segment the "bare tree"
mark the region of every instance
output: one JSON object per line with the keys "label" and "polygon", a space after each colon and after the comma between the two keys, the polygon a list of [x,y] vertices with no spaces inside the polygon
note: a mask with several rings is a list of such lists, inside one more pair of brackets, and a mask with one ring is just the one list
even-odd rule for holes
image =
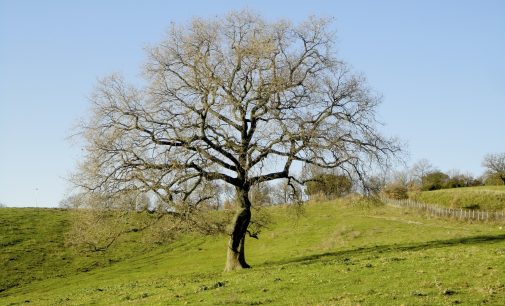
{"label": "bare tree", "polygon": [[505,153],[498,153],[496,154],[489,154],[485,156],[481,166],[483,166],[487,168],[488,175],[492,175],[497,177],[502,180],[503,184],[505,184]]}
{"label": "bare tree", "polygon": [[273,194],[272,186],[269,185],[267,181],[265,183],[252,186],[249,195],[250,200],[253,205],[260,206],[268,206],[272,204],[273,204],[274,200],[273,199]]}
{"label": "bare tree", "polygon": [[363,77],[353,74],[346,65],[335,56],[334,37],[327,20],[312,18],[296,26],[285,20],[270,23],[249,11],[233,12],[222,18],[207,20],[196,18],[186,25],[173,25],[164,41],[149,50],[145,73],[147,85],[141,88],[128,85],[117,74],[101,80],[92,97],[93,109],[91,118],[83,124],[87,155],[75,179],[78,185],[96,192],[111,192],[134,189],[155,192],[164,200],[169,211],[176,212],[184,203],[185,213],[192,213],[206,197],[204,185],[215,180],[234,186],[239,205],[230,230],[226,267],[226,271],[249,267],[244,254],[245,240],[251,218],[250,190],[253,186],[278,179],[297,182],[292,169],[295,163],[315,165],[322,168],[336,168],[363,181],[367,170],[374,165],[386,165],[399,149],[396,141],[379,135],[375,113],[381,99],[370,91]]}
{"label": "bare tree", "polygon": [[419,185],[421,185],[422,179],[423,177],[429,173],[434,172],[436,168],[426,159],[421,159],[412,166],[410,170],[410,171],[413,181]]}
{"label": "bare tree", "polygon": [[279,179],[271,188],[272,194],[270,195],[274,204],[293,204],[294,202],[298,202],[303,199],[303,186],[287,179]]}

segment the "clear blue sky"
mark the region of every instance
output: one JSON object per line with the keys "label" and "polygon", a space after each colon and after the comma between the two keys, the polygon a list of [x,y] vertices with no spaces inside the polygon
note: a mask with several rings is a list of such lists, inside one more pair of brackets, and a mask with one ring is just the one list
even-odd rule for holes
{"label": "clear blue sky", "polygon": [[287,1],[90,1],[50,1],[0,0],[0,202],[12,206],[57,206],[69,187],[64,178],[71,172],[82,153],[80,147],[66,140],[78,118],[85,116],[88,105],[87,99],[98,77],[115,72],[122,73],[131,80],[135,79],[145,58],[143,48],[161,40],[170,22],[184,22],[195,16],[209,17],[223,14],[232,9],[250,8],[270,19],[287,18],[297,22],[311,15],[334,17],[340,56],[368,78],[370,85],[384,97],[379,116],[385,124],[384,133],[402,138],[408,143],[411,163],[425,157],[443,171],[457,169],[477,175],[482,174],[481,161],[486,153],[505,152],[505,1]]}

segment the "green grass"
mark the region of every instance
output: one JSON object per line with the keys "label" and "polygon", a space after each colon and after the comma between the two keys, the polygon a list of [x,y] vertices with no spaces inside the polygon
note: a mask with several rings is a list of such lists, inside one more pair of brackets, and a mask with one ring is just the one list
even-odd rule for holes
{"label": "green grass", "polygon": [[119,244],[106,253],[98,252],[92,254],[86,253],[81,253],[77,250],[66,247],[66,235],[72,221],[72,214],[68,211],[55,209],[15,208],[0,208],[0,262],[3,266],[0,270],[0,298],[10,287],[23,286],[31,282],[52,278],[57,279],[80,272],[84,272],[109,265],[146,250],[149,246],[138,243],[136,238],[140,235],[131,234]]}
{"label": "green grass", "polygon": [[498,211],[505,210],[505,186],[479,186],[475,187],[455,188],[421,192],[420,194],[414,195],[414,199],[424,203],[453,208],[472,208],[491,211]]}
{"label": "green grass", "polygon": [[[34,253],[66,254],[68,262],[63,265],[57,260],[49,261],[44,271],[54,269],[57,273],[40,273],[37,279],[21,278],[20,285],[0,292],[0,304],[11,305],[29,303],[44,305],[132,304],[136,305],[199,304],[222,305],[257,305],[264,304],[297,305],[304,304],[339,305],[411,305],[478,304],[505,305],[505,231],[502,224],[463,223],[458,221],[417,216],[409,211],[387,207],[350,207],[337,202],[306,205],[305,214],[297,219],[291,208],[277,207],[270,210],[275,223],[262,233],[259,240],[248,239],[246,243],[246,256],[253,269],[223,274],[226,248],[226,236],[206,237],[191,235],[171,244],[150,249],[136,243],[133,235],[108,252],[84,257],[62,247],[62,235],[69,217],[65,211],[44,210],[38,220],[49,219],[54,226],[45,233],[34,237],[31,243],[24,233],[41,231],[47,222],[33,223],[33,230],[18,231],[15,239],[26,241],[10,245],[0,251],[3,261],[5,252],[19,256],[18,272],[23,273],[22,260],[32,258],[22,254],[32,247]],[[19,222],[28,229],[32,216],[22,209],[0,209],[2,231],[14,218],[27,219]],[[1,279],[17,278],[8,265]],[[98,266],[85,272],[79,266],[99,261]],[[43,246],[55,240],[56,245]],[[8,240],[2,234],[1,243]],[[111,263],[106,258],[116,258]]]}
{"label": "green grass", "polygon": [[0,261],[2,265],[0,272],[0,290],[4,291],[10,287],[41,279],[60,276],[58,269],[54,269],[55,266],[64,266],[68,264],[71,257],[67,255],[61,238],[68,227],[68,213],[58,210],[1,208],[0,213]]}

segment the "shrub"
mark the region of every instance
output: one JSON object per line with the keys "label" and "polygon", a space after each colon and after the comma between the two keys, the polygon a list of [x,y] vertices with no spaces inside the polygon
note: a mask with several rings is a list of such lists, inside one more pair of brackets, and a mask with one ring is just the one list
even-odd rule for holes
{"label": "shrub", "polygon": [[328,199],[339,197],[349,194],[352,188],[352,182],[350,178],[344,175],[326,174],[319,174],[315,176],[306,184],[307,188],[307,194],[312,198],[315,196],[322,195]]}
{"label": "shrub", "polygon": [[398,183],[391,183],[393,184],[386,185],[383,191],[384,194],[387,198],[399,200],[408,198],[408,189],[405,185]]}
{"label": "shrub", "polygon": [[484,180],[484,184],[488,186],[505,185],[504,181],[501,178],[499,174],[495,173],[487,173]]}
{"label": "shrub", "polygon": [[434,171],[422,177],[422,190],[424,191],[428,191],[441,189],[446,187],[449,180],[449,176],[446,174],[440,171]]}

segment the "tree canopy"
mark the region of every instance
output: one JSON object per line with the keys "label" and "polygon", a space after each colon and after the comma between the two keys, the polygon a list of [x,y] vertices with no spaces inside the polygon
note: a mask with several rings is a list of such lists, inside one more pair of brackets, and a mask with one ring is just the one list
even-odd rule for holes
{"label": "tree canopy", "polygon": [[495,154],[490,154],[486,155],[484,159],[482,164],[487,170],[487,176],[490,178],[495,178],[495,181],[501,180],[501,184],[505,184],[505,153],[499,153]]}
{"label": "tree canopy", "polygon": [[242,11],[207,20],[195,17],[189,24],[172,25],[165,39],[147,51],[148,57],[144,70],[146,86],[131,86],[119,75],[106,76],[98,84],[92,96],[92,115],[81,125],[86,144],[86,155],[74,180],[78,186],[93,192],[107,193],[134,190],[154,192],[165,204],[165,209],[174,214],[184,206],[184,213],[190,213],[209,198],[206,190],[211,182],[219,181],[234,187],[239,205],[230,232],[226,270],[249,267],[245,260],[244,245],[251,214],[250,190],[252,186],[278,179],[286,179],[291,185],[304,183],[293,173],[293,164],[310,164],[325,169],[336,169],[354,179],[365,182],[366,171],[375,165],[385,165],[400,149],[396,140],[380,135],[375,115],[380,99],[367,85],[364,77],[351,72],[348,66],[336,56],[333,33],[327,20],[312,17],[297,25],[285,20],[270,22],[251,12]]}
{"label": "tree canopy", "polygon": [[442,172],[437,170],[437,171],[430,172],[423,176],[422,179],[422,190],[428,191],[441,189],[445,187],[450,178],[448,175]]}

